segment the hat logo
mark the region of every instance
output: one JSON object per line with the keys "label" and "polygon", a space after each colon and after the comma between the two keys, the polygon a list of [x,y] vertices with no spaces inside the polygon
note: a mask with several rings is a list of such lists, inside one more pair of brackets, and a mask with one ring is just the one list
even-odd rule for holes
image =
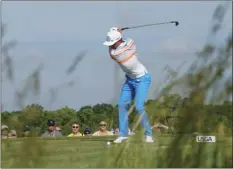
{"label": "hat logo", "polygon": [[112,41],[110,37],[108,35],[106,39],[108,41]]}

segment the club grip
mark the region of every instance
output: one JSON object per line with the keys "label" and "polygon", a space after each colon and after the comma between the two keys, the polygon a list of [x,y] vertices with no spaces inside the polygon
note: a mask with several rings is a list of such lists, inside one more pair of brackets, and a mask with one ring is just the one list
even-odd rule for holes
{"label": "club grip", "polygon": [[121,28],[121,30],[125,30],[130,28],[128,27],[123,27],[125,28]]}

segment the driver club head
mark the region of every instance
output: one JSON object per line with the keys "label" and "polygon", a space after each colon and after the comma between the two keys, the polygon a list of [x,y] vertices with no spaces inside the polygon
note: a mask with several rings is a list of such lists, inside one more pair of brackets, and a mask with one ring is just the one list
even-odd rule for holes
{"label": "driver club head", "polygon": [[177,21],[171,21],[171,23],[175,23],[175,26],[178,26],[179,24],[179,22]]}

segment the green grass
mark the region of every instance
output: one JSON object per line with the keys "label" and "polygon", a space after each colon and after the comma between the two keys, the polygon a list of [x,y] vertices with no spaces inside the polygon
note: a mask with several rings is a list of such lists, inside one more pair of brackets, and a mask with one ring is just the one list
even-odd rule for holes
{"label": "green grass", "polygon": [[[163,158],[168,158],[167,153],[172,143],[176,137],[169,135],[162,135],[156,138],[156,142],[152,144],[147,144],[140,140],[136,139],[136,135],[123,144],[118,145],[114,144],[109,145],[105,144],[108,140],[112,140],[116,137],[94,137],[86,138],[87,137],[78,138],[43,139],[38,138],[7,140],[2,142],[2,168],[8,168],[15,167],[19,168],[30,167],[38,167],[42,168],[46,167],[57,168],[76,168],[106,167],[127,167],[135,167],[139,168],[146,167],[167,167]],[[232,137],[217,137],[217,143],[196,143],[195,137],[188,135],[181,138],[185,140],[185,144],[180,147],[176,147],[176,149],[182,149],[183,152],[195,152],[198,147],[194,145],[200,146],[205,145],[202,150],[207,155],[212,153],[217,145],[219,145],[225,149],[222,151],[232,151]],[[212,165],[211,162],[205,159],[199,159],[204,160],[202,163],[202,167],[207,167]],[[185,163],[183,167],[193,166],[196,159],[189,159],[189,163]],[[186,160],[187,154],[184,154],[180,162],[181,163]],[[218,166],[223,165],[221,161]],[[160,160],[164,161],[162,164]],[[230,144],[226,144],[227,141]],[[204,151],[205,148],[208,151]]]}

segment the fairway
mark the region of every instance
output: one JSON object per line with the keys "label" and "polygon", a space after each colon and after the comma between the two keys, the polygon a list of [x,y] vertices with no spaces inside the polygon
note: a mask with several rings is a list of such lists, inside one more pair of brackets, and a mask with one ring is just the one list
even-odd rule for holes
{"label": "fairway", "polygon": [[[175,136],[159,136],[155,143],[149,144],[144,143],[140,140],[133,138],[122,144],[116,144],[106,145],[107,140],[112,140],[116,137],[108,137],[72,138],[50,139],[44,139],[36,138],[36,140],[30,139],[21,139],[6,141],[2,142],[2,168],[19,167],[38,167],[65,168],[110,167],[153,167],[156,163],[156,157],[159,158],[158,155],[165,151],[169,146],[174,137]],[[186,149],[190,152],[193,147],[192,144],[197,144],[194,137],[186,136],[186,144],[182,146],[182,149]],[[221,139],[217,139],[217,143],[207,143],[210,150],[217,144],[221,144],[222,137]],[[224,146],[228,151],[232,149],[232,144],[224,145]],[[229,137],[229,144],[231,141]],[[122,158],[126,159],[125,162]]]}

